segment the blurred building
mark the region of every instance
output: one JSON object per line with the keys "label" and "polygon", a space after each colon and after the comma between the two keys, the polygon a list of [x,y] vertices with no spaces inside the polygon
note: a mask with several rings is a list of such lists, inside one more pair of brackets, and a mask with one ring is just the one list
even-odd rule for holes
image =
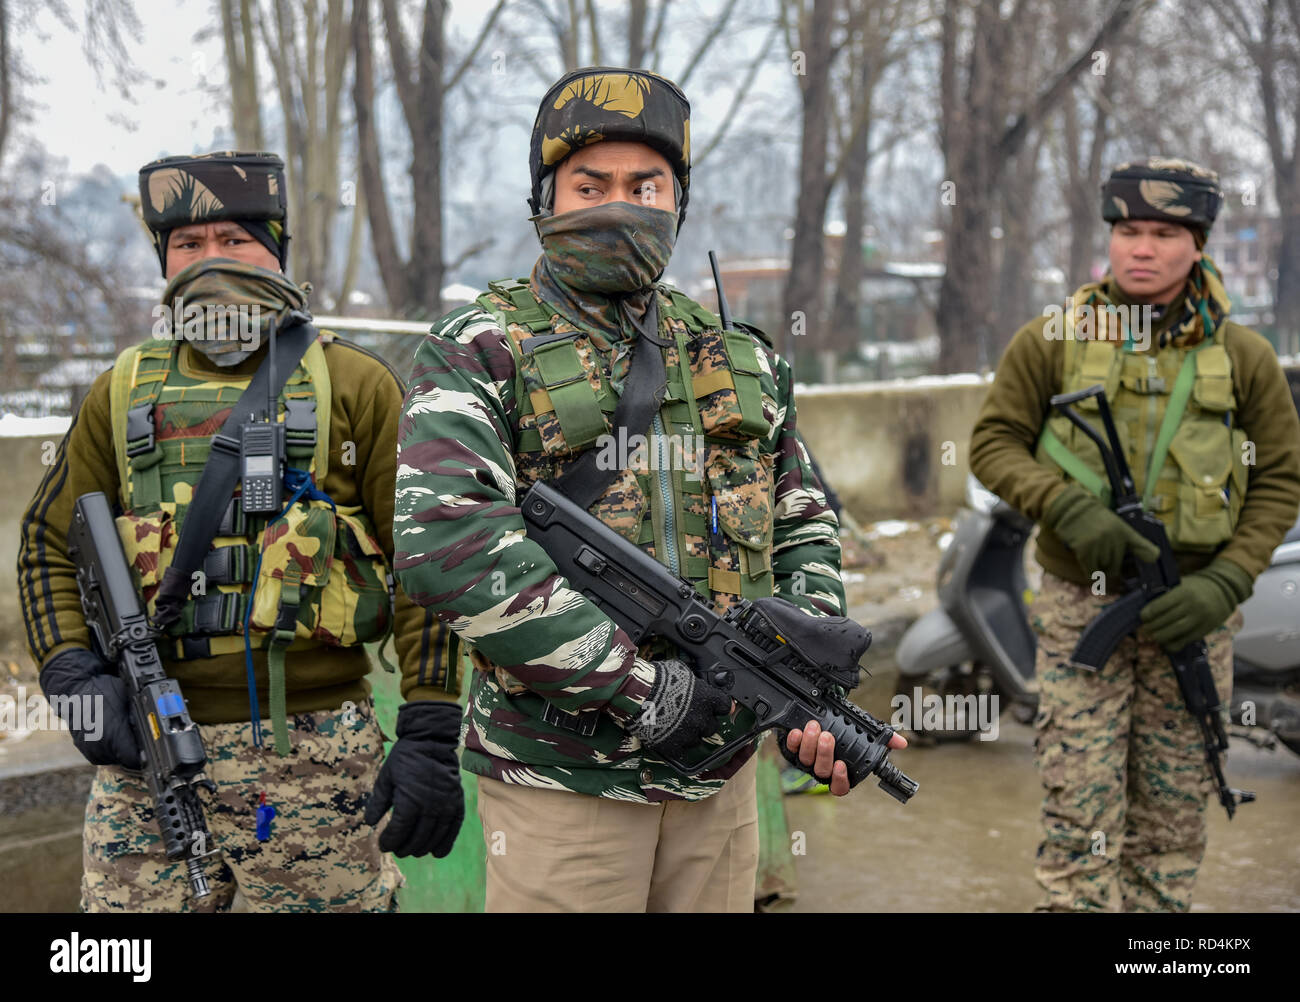
{"label": "blurred building", "polygon": [[1215,224],[1205,250],[1219,267],[1228,293],[1232,300],[1232,318],[1238,322],[1270,334],[1274,320],[1273,309],[1276,278],[1276,257],[1281,240],[1281,223],[1278,216],[1229,212]]}

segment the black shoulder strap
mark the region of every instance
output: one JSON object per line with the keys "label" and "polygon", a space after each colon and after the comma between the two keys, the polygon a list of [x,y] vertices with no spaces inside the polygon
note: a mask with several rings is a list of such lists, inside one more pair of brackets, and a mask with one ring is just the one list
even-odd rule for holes
{"label": "black shoulder strap", "polygon": [[[666,371],[660,347],[669,344],[657,336],[659,316],[657,292],[651,296],[648,307],[639,323],[622,301],[619,308],[638,333],[628,376],[612,417],[612,433],[617,436],[619,428],[627,428],[628,436],[641,433],[648,428],[666,393]],[[555,480],[554,486],[586,511],[599,497],[623,468],[621,462],[606,470],[598,469],[597,462],[601,449],[590,448],[583,453],[569,470]]]}
{"label": "black shoulder strap", "polygon": [[[203,562],[232,495],[239,475],[240,428],[270,397],[269,351],[218,433],[212,437],[210,454],[193,492],[193,502],[188,508],[173,561],[165,572],[156,595],[154,625],[161,629],[177,619],[189,597],[191,575]],[[278,332],[274,348],[277,384],[273,394],[277,397],[300,360],[317,337],[318,331],[303,315],[294,313],[298,320],[293,326]]]}

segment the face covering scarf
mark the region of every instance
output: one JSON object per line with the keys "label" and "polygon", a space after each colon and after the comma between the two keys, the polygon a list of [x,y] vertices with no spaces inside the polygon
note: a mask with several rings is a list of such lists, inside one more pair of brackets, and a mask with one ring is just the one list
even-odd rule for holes
{"label": "face covering scarf", "polygon": [[306,312],[307,289],[298,287],[282,274],[256,265],[225,258],[207,258],[189,265],[170,280],[163,294],[162,306],[155,308],[155,317],[161,317],[154,333],[186,341],[216,364],[224,367],[236,365],[255,353],[268,337],[272,324],[283,327],[293,311]]}
{"label": "face covering scarf", "polygon": [[630,349],[637,336],[620,311],[620,303],[633,319],[644,319],[655,284],[670,259],[675,241],[677,221],[676,213],[653,207],[619,201],[563,213],[535,220],[544,250],[531,275],[531,285],[541,299],[591,337],[598,351],[613,355],[610,365],[610,380],[619,390],[628,370]]}

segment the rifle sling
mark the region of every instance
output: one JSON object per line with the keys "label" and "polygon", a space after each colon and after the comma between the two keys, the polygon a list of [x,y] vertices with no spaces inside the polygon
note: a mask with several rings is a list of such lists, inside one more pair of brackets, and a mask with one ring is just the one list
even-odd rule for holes
{"label": "rifle sling", "polygon": [[[669,343],[656,337],[659,325],[658,292],[651,295],[649,304],[640,322],[633,317],[624,299],[619,304],[625,318],[637,332],[629,374],[611,419],[611,434],[617,436],[619,428],[626,428],[629,436],[648,428],[663,401],[666,391],[666,371],[660,347]],[[554,480],[554,486],[584,510],[589,509],[623,469],[623,455],[610,469],[602,470],[596,465],[602,449],[593,447],[586,450],[565,473]]]}
{"label": "rifle sling", "polygon": [[[187,511],[172,563],[166,570],[156,595],[154,625],[161,629],[177,619],[190,595],[190,578],[206,556],[239,477],[240,467],[240,428],[269,398],[269,351],[220,429],[212,438],[210,454],[193,492],[193,500]],[[298,313],[298,322],[277,334],[275,346],[276,379],[279,385],[273,388],[276,398],[318,334],[316,328]]]}

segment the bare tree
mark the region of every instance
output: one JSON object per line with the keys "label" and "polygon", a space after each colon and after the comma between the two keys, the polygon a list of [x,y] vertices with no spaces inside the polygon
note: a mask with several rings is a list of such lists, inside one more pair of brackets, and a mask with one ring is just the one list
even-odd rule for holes
{"label": "bare tree", "polygon": [[446,0],[425,0],[418,44],[413,47],[405,34],[396,0],[382,0],[382,18],[393,79],[411,142],[411,187],[413,203],[408,255],[404,260],[399,248],[380,162],[379,142],[374,122],[375,86],[369,0],[356,0],[352,21],[352,44],[356,59],[353,94],[358,140],[358,163],[374,251],[390,306],[405,316],[436,316],[441,310],[440,292],[446,267],[443,257],[442,137],[445,95],[463,78],[503,10],[506,0],[500,0],[490,11],[473,45],[456,68],[448,70],[445,34]]}
{"label": "bare tree", "polygon": [[272,65],[284,126],[284,141],[291,219],[296,220],[290,248],[293,273],[322,289],[328,288],[332,277],[330,253],[334,224],[340,205],[339,163],[342,137],[341,120],[342,95],[351,47],[345,0],[327,0],[323,7],[315,1],[300,5],[283,0],[272,0],[271,11],[261,10],[258,22],[265,49]]}
{"label": "bare tree", "polygon": [[811,0],[811,7],[800,0],[782,0],[782,17],[788,22],[794,14],[797,37],[790,46],[801,97],[801,126],[796,210],[783,309],[787,332],[778,345],[788,358],[794,359],[794,336],[812,334],[815,340],[821,333],[820,320],[825,254],[823,227],[831,188],[826,175],[831,98],[830,89],[835,0]]}
{"label": "bare tree", "polygon": [[995,315],[993,300],[996,278],[987,248],[999,184],[1010,159],[1021,150],[1031,131],[1039,126],[1065,96],[1078,75],[1148,0],[1118,0],[1088,43],[1026,103],[1012,103],[1003,82],[1013,74],[1014,35],[1025,25],[1025,5],[1036,0],[1016,0],[1005,18],[998,0],[944,0],[942,11],[940,94],[941,98],[940,145],[946,165],[945,195],[951,208],[946,237],[946,268],[939,294],[940,371],[959,372],[990,364],[994,333],[1002,321]]}
{"label": "bare tree", "polygon": [[[1095,83],[1084,95],[1072,95],[1062,102],[1061,119],[1062,158],[1065,166],[1064,199],[1068,212],[1069,245],[1068,260],[1065,270],[1068,285],[1073,289],[1079,284],[1091,280],[1091,267],[1097,251],[1097,240],[1101,222],[1098,209],[1103,170],[1103,156],[1107,143],[1117,85],[1119,60],[1109,59],[1104,73],[1084,78]],[[1062,8],[1058,22],[1062,36],[1061,48],[1065,48],[1068,6]],[[1091,120],[1085,146],[1081,120],[1086,114]]]}
{"label": "bare tree", "polygon": [[220,8],[224,46],[231,99],[231,119],[237,148],[241,150],[264,150],[257,72],[257,51],[255,37],[255,7],[251,0],[220,0]]}
{"label": "bare tree", "polygon": [[[846,74],[847,114],[839,116],[838,146],[843,152],[843,204],[845,228],[837,271],[826,348],[833,351],[853,350],[860,339],[859,311],[865,263],[862,254],[867,217],[867,179],[872,159],[914,128],[895,116],[891,134],[872,147],[876,118],[876,92],[884,75],[894,63],[903,58],[915,40],[914,31],[920,22],[915,6],[895,0],[856,0],[857,13],[848,45],[848,70]],[[854,132],[851,124],[861,121],[863,125]]]}
{"label": "bare tree", "polygon": [[4,151],[11,124],[13,107],[13,93],[12,70],[10,58],[9,13],[9,0],[0,0],[0,163],[3,162]]}
{"label": "bare tree", "polygon": [[1247,56],[1259,94],[1257,119],[1262,126],[1272,168],[1275,193],[1281,216],[1281,242],[1276,255],[1275,319],[1279,348],[1283,353],[1300,352],[1300,0],[1210,0],[1209,6],[1221,26]]}

